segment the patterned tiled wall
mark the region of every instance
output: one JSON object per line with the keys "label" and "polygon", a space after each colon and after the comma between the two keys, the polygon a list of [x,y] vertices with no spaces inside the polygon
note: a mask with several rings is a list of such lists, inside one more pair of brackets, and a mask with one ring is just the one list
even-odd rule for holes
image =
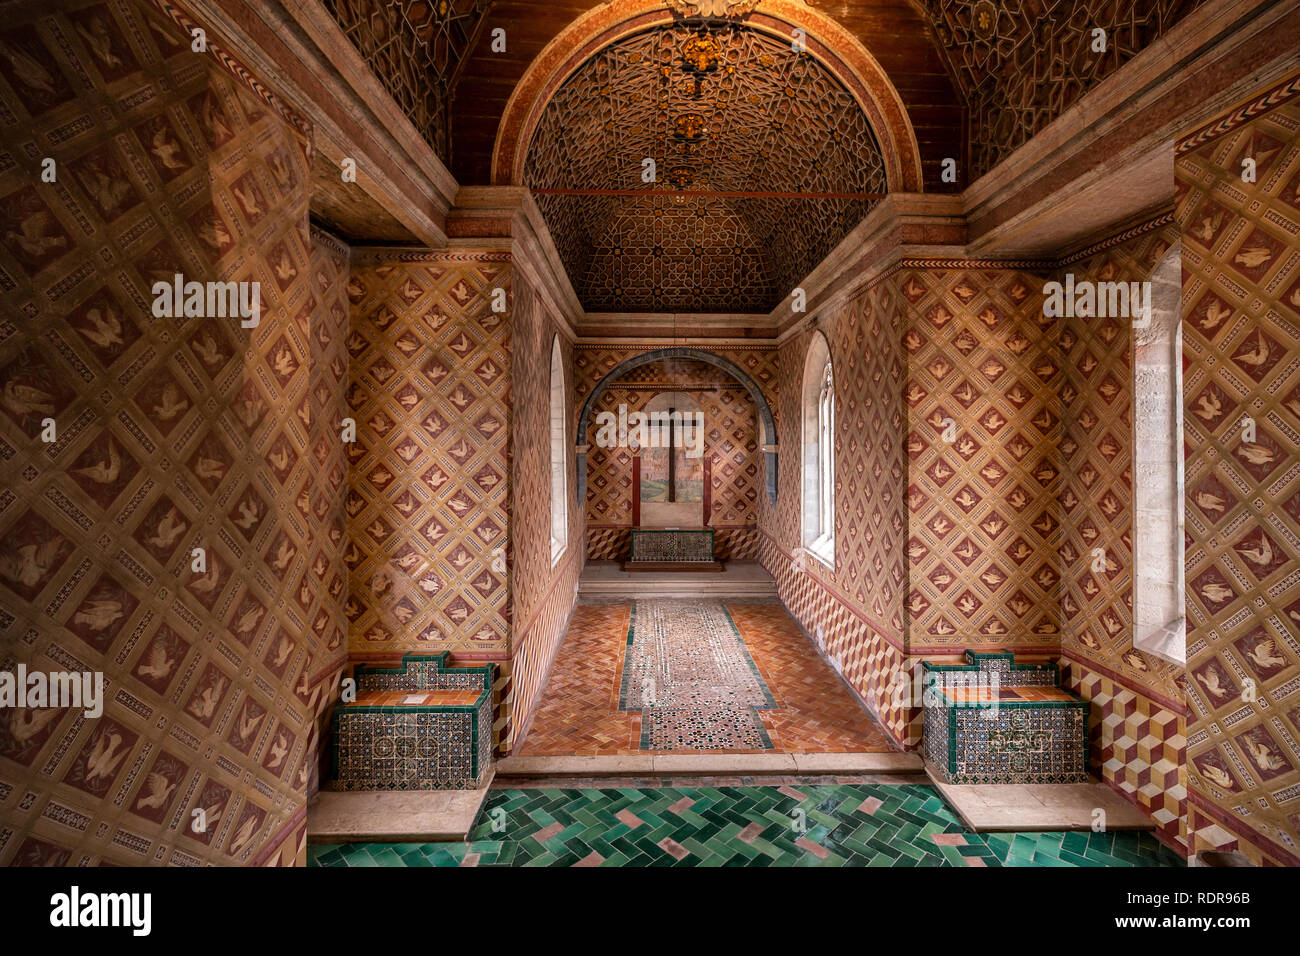
{"label": "patterned tiled wall", "polygon": [[[508,752],[525,724],[545,682],[554,653],[564,634],[574,603],[578,578],[583,565],[583,514],[577,502],[574,468],[573,346],[546,309],[543,298],[522,281],[516,286],[513,307],[513,363],[511,368],[514,402],[511,442],[512,563],[510,577],[513,626],[508,680],[502,694],[505,724],[500,731],[503,751]],[[565,443],[568,537],[566,551],[552,564],[550,537],[550,404],[552,344],[558,334],[565,377],[567,434]]]}
{"label": "patterned tiled wall", "polygon": [[1186,725],[1181,706],[1172,701],[1162,705],[1124,683],[1078,661],[1066,660],[1064,686],[1089,703],[1090,770],[1154,818],[1169,845],[1187,846]]}
{"label": "patterned tiled wall", "polygon": [[920,726],[910,727],[904,685],[895,682],[904,669],[904,626],[906,511],[905,486],[902,323],[904,318],[898,286],[892,277],[876,283],[818,323],[829,344],[836,385],[836,568],[830,569],[810,558],[796,565],[792,556],[799,545],[800,459],[800,399],[803,368],[812,333],[805,331],[788,339],[780,349],[779,376],[780,420],[795,425],[781,431],[780,494],[775,506],[760,495],[761,560],[773,575],[784,604],[898,740],[916,744]]}
{"label": "patterned tiled wall", "polygon": [[[305,797],[317,763],[315,728],[338,660],[337,595],[318,587],[307,601],[294,595],[305,573],[336,574],[338,457],[313,458],[314,424],[337,414],[342,372],[335,363],[340,317],[326,307],[344,250],[314,251],[308,234],[309,145],[270,103],[231,78],[214,57],[191,54],[188,35],[151,5],[72,3],[30,15],[10,9],[0,47],[25,53],[0,59],[0,170],[0,389],[6,397],[0,423],[0,535],[0,669],[102,670],[106,683],[104,716],[87,720],[79,710],[9,710],[0,720],[0,863],[230,864],[302,862]],[[180,272],[191,278],[259,281],[261,324],[248,331],[235,320],[152,317],[152,283]],[[44,445],[36,435],[45,416],[57,420],[57,442]],[[40,157],[56,159],[57,182],[40,181]],[[207,572],[191,571],[191,551],[206,549]],[[208,813],[205,832],[190,828],[194,809]]]}
{"label": "patterned tiled wall", "polygon": [[[894,306],[893,332],[871,334],[869,342],[897,350],[897,379],[890,387],[883,369],[866,368],[875,402],[907,407],[906,464],[895,474],[866,442],[888,429],[863,421],[837,422],[837,566],[834,576],[813,561],[798,579],[810,593],[785,601],[799,615],[846,601],[834,614],[799,617],[810,634],[820,630],[831,644],[845,641],[836,626],[858,628],[867,646],[851,656],[913,673],[919,659],[948,659],[968,648],[1011,648],[1028,657],[1058,656],[1094,661],[1090,673],[1114,682],[1094,706],[1093,768],[1154,813],[1148,794],[1123,786],[1123,780],[1152,775],[1148,749],[1124,750],[1106,705],[1117,698],[1154,715],[1162,751],[1182,747],[1177,669],[1131,651],[1128,579],[1131,548],[1130,416],[1130,336],[1115,323],[1043,318],[1043,286],[1048,276],[990,263],[905,262],[824,324],[834,358],[855,353],[841,342],[840,323],[877,303]],[[1065,267],[1083,278],[1147,278],[1176,236],[1167,228],[1150,230]],[[901,743],[916,744],[921,734],[919,709],[905,706],[894,672],[872,674],[874,699],[865,689],[868,677],[845,670],[854,686],[879,707]],[[797,496],[786,510],[765,511],[763,523],[779,583],[797,539]],[[809,337],[805,333],[782,347],[781,392],[786,420],[797,420],[799,376]],[[895,622],[865,600],[880,600],[894,582],[880,577],[892,556],[906,550]],[[882,516],[889,494],[902,503],[896,519],[902,535],[876,554],[875,527],[859,518]],[[1111,574],[1102,589],[1086,575],[1100,527],[1114,540]],[[860,382],[837,369],[837,410],[863,407]],[[783,460],[782,487],[797,488],[798,462],[792,455]],[[1088,645],[1096,627],[1110,634],[1112,617],[1122,625],[1114,637]],[[864,496],[855,480],[865,474],[878,482]],[[1183,815],[1180,802],[1169,829],[1176,839]],[[1076,681],[1075,688],[1089,700],[1095,682]],[[787,448],[798,435],[784,434]]]}
{"label": "patterned tiled wall", "polygon": [[[1235,844],[1252,859],[1300,866],[1300,598],[1300,380],[1300,117],[1300,79],[1293,79],[1270,112],[1239,110],[1182,146],[1176,165],[1177,217],[1182,232],[1188,630],[1188,785],[1193,799],[1195,850]],[[1255,159],[1256,182],[1242,181],[1242,159]],[[1243,416],[1255,421],[1255,441],[1243,441]]]}
{"label": "patterned tiled wall", "polygon": [[348,288],[352,319],[345,344],[350,357],[348,408],[357,425],[357,441],[348,447],[347,538],[349,648],[353,660],[392,659],[407,651],[451,651],[460,663],[504,659],[509,649],[509,593],[505,560],[509,528],[509,460],[511,347],[509,313],[492,311],[493,289],[509,290],[510,268],[505,253],[388,253],[375,251],[354,260]]}
{"label": "patterned tiled wall", "polygon": [[[1060,543],[1062,647],[1096,667],[1118,674],[1137,690],[1173,700],[1181,699],[1181,668],[1132,647],[1133,522],[1133,339],[1131,322],[1116,318],[1071,319],[1063,323],[1055,335],[1063,370],[1058,391],[1062,427],[1059,448],[1062,476],[1057,502],[1062,528]],[[1178,239],[1176,227],[1169,223],[1060,268],[1080,282],[1147,282]],[[1105,550],[1106,572],[1094,574],[1092,550],[1099,547]]]}
{"label": "patterned tiled wall", "polygon": [[345,343],[349,313],[347,295],[350,249],[338,239],[312,227],[310,269],[316,305],[310,314],[309,361],[310,407],[299,412],[300,420],[310,421],[308,450],[314,464],[295,503],[310,532],[311,560],[294,582],[294,601],[303,612],[316,644],[303,671],[313,677],[310,694],[316,698],[310,707],[317,717],[309,747],[321,756],[307,787],[309,798],[318,789],[328,748],[320,746],[326,739],[331,707],[338,689],[340,673],[347,659],[347,571],[343,558],[346,530],[345,489],[347,462],[343,443],[339,441],[341,423],[347,416],[346,392],[348,361]]}
{"label": "patterned tiled wall", "polygon": [[934,653],[950,648],[1005,647],[1025,651],[1055,647],[1059,630],[1057,603],[1060,520],[1055,501],[1062,474],[1055,452],[1061,422],[1053,393],[1062,367],[1044,327],[1042,280],[1020,271],[968,269],[903,270],[896,278],[911,321],[902,337],[909,367],[903,394],[908,408],[908,590],[909,650]]}
{"label": "patterned tiled wall", "polygon": [[722,560],[757,560],[757,498],[764,492],[761,478],[763,465],[755,406],[744,387],[724,371],[701,361],[674,359],[669,362],[639,366],[609,385],[594,404],[588,431],[587,522],[591,532],[616,532],[588,536],[588,558],[606,560],[628,559],[628,529],[632,524],[632,499],[636,492],[632,479],[634,452],[627,448],[598,448],[596,415],[603,411],[617,415],[621,403],[631,412],[642,410],[659,392],[685,390],[698,404],[705,422],[705,455],[711,459],[711,497],[710,526],[715,527],[715,555]]}

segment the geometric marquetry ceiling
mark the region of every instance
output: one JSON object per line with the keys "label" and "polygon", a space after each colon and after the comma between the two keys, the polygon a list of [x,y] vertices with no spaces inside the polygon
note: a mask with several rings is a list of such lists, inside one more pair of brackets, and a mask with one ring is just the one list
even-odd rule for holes
{"label": "geometric marquetry ceiling", "polygon": [[[717,69],[697,82],[682,67],[696,29],[680,23],[630,36],[599,51],[569,77],[548,103],[528,150],[524,181],[534,192],[577,294],[588,312],[768,312],[800,282],[868,212],[887,187],[879,146],[857,101],[820,62],[784,41],[746,28],[714,28]],[[658,183],[642,180],[644,159],[655,159]],[[632,194],[591,195],[600,189]],[[582,190],[579,196],[549,190]]]}
{"label": "geometric marquetry ceiling", "polygon": [[[1072,105],[1080,96],[1137,54],[1205,0],[1001,0],[920,0],[969,112],[971,180],[989,170]],[[1106,31],[1106,52],[1093,51],[1093,31],[1098,28]]]}
{"label": "geometric marquetry ceiling", "polygon": [[442,160],[448,161],[450,153],[449,108],[458,69],[481,32],[492,0],[323,0],[325,7],[409,119]]}

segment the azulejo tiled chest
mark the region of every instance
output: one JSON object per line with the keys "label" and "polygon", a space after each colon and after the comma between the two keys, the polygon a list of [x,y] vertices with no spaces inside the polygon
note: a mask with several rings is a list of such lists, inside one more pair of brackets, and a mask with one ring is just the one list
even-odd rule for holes
{"label": "azulejo tiled chest", "polygon": [[338,705],[332,717],[333,743],[333,786],[341,790],[419,790],[476,789],[485,782],[492,758],[492,686],[495,666],[448,667],[446,652],[435,655],[405,654],[399,667],[389,668],[360,665],[353,674],[357,685],[356,701]]}
{"label": "azulejo tiled chest", "polygon": [[960,784],[1028,783],[1033,784],[1056,784],[1088,782],[1088,703],[1061,688],[1059,667],[1054,663],[1016,664],[1011,651],[982,652],[966,651],[967,664],[949,665],[924,662],[923,756],[933,772],[946,782]]}

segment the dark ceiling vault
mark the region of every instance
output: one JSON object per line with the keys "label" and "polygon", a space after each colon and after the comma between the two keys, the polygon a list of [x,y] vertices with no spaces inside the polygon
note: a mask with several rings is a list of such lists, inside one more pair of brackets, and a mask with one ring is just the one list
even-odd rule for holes
{"label": "dark ceiling vault", "polygon": [[[899,94],[916,137],[926,192],[958,192],[1004,159],[1205,0],[820,0],[815,9],[849,30],[878,62]],[[781,199],[698,198],[689,206],[647,197],[570,197],[538,196],[571,276],[589,310],[762,312],[787,292],[831,242],[859,220],[864,205],[837,200],[800,200],[797,212]],[[605,4],[602,0],[321,0],[391,94],[462,185],[488,184],[502,115],[530,64],[571,24]],[[607,49],[581,69],[583,91],[570,76],[555,98],[576,111],[566,118],[548,114],[533,143],[553,166],[530,160],[527,185],[586,188],[620,178],[628,152],[662,146],[666,128],[643,115],[644,136],[616,115],[588,124],[587,110],[612,102],[640,117],[651,101],[652,72],[629,62],[617,65],[619,80],[642,86],[601,96],[588,73],[592,61],[614,70],[616,56]],[[714,156],[710,187],[752,191],[811,190],[809,183],[834,177],[811,166],[798,113],[816,114],[830,95],[823,78],[809,86],[796,86],[804,103],[768,107],[792,118],[784,139],[731,125],[728,144],[709,143]],[[747,170],[727,158],[747,136],[767,144]],[[762,65],[741,77],[717,77],[718,84],[766,81],[774,68]],[[944,183],[940,172],[946,159],[957,159],[956,182]],[[1092,30],[1106,30],[1107,50],[1093,52]],[[493,50],[493,29],[505,29],[506,51]],[[870,150],[849,171],[851,180],[873,161]],[[751,94],[741,90],[725,108],[735,112]],[[596,142],[600,136],[629,138],[623,145]],[[791,70],[795,83],[807,83],[810,76]],[[858,185],[824,192],[867,191]]]}
{"label": "dark ceiling vault", "polygon": [[444,162],[450,162],[450,104],[458,73],[485,22],[492,0],[322,0],[328,10],[410,120]]}
{"label": "dark ceiling vault", "polygon": [[[886,184],[880,150],[859,104],[820,63],[781,40],[746,28],[713,31],[717,71],[696,79],[683,68],[683,51],[700,38],[692,28],[680,25],[653,29],[607,46],[571,75],[550,100],[529,148],[523,183],[533,189],[579,297],[589,312],[769,312],[867,214],[873,200],[830,198],[826,195],[884,195]],[[547,190],[641,191],[641,195],[560,195]],[[659,182],[643,183],[643,161],[653,158]],[[714,196],[709,193],[757,193],[796,195]]]}
{"label": "dark ceiling vault", "polygon": [[[920,0],[968,109],[971,181],[994,167],[1091,89],[1159,37],[1204,0],[998,0]],[[1093,29],[1106,30],[1106,52],[1093,52]]]}
{"label": "dark ceiling vault", "polygon": [[[960,170],[958,184],[944,184],[939,176],[943,157],[964,158],[962,107],[926,19],[910,0],[816,0],[814,6],[856,36],[877,60],[898,91],[912,123],[923,160],[926,192],[956,191],[965,183],[964,170]],[[453,145],[451,170],[461,184],[488,184],[491,180],[491,162],[500,120],[510,98],[531,62],[567,27],[584,14],[604,5],[604,0],[494,0],[487,17],[490,27],[503,26],[508,34],[508,52],[504,55],[492,53],[488,31],[484,31],[470,52],[454,91],[452,106]]]}
{"label": "dark ceiling vault", "polygon": [[[816,7],[856,35],[889,76],[909,113],[923,158],[926,191],[950,191],[964,187],[1034,135],[1095,84],[1121,66],[1204,1],[1194,0],[832,0]],[[465,185],[487,184],[500,116],[529,64],[564,28],[604,0],[322,0],[410,118]],[[1107,54],[1092,54],[1090,30],[1099,26],[1108,32]],[[958,183],[943,183],[939,172],[944,158],[958,159]],[[505,54],[492,51],[490,27],[504,27],[508,42]]]}

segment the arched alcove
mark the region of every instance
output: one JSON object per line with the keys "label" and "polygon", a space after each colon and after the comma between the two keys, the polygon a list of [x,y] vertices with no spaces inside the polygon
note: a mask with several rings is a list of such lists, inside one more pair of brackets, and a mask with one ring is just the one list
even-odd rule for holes
{"label": "arched alcove", "polygon": [[752,378],[733,362],[702,349],[686,347],[672,347],[649,351],[629,358],[617,365],[601,378],[584,401],[577,428],[578,443],[576,448],[577,502],[585,501],[587,472],[587,451],[586,438],[592,412],[600,395],[613,383],[631,371],[645,365],[672,359],[691,359],[711,365],[729,374],[741,384],[755,405],[761,424],[763,440],[762,446],[767,494],[774,504],[777,500],[777,437],[774,417],[767,399]]}

